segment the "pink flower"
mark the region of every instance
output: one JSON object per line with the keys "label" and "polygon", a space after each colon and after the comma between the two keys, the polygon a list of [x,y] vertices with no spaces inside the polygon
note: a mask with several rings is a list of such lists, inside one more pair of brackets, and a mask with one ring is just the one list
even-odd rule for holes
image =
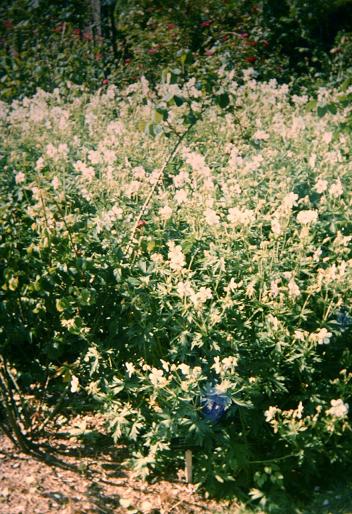
{"label": "pink flower", "polygon": [[148,223],[145,221],[146,220],[140,219],[137,224],[137,228],[141,228],[145,226]]}
{"label": "pink flower", "polygon": [[107,79],[103,79],[102,84],[104,85],[108,85],[109,84],[109,80]]}
{"label": "pink flower", "polygon": [[92,33],[88,32],[84,32],[83,35],[83,39],[86,41],[91,41],[93,40],[93,36]]}
{"label": "pink flower", "polygon": [[215,51],[213,50],[208,49],[206,50],[205,50],[204,54],[209,57],[213,55],[214,55]]}
{"label": "pink flower", "polygon": [[249,35],[248,33],[242,33],[238,35],[240,36],[239,37],[242,39],[246,39],[250,36]]}
{"label": "pink flower", "polygon": [[201,23],[201,27],[208,27],[214,22],[211,20],[206,20],[202,22]]}

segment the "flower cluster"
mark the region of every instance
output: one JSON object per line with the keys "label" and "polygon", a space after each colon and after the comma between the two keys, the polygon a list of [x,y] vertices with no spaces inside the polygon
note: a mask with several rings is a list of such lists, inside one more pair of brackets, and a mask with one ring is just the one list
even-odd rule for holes
{"label": "flower cluster", "polygon": [[[194,78],[175,85],[168,76],[153,90],[145,78],[121,90],[107,84],[94,94],[71,84],[66,93],[38,91],[34,97],[0,105],[0,123],[6,154],[0,179],[6,207],[1,212],[5,237],[0,242],[4,263],[1,286],[3,326],[13,319],[16,327],[5,342],[15,356],[21,333],[33,352],[43,356],[43,370],[49,361],[76,362],[70,377],[72,394],[84,390],[99,397],[115,439],[126,438],[135,449],[137,469],[156,467],[172,451],[174,439],[181,438],[201,452],[196,469],[198,481],[230,481],[240,476],[254,477],[260,466],[252,463],[275,459],[283,474],[291,475],[284,453],[302,464],[307,450],[318,459],[325,441],[328,458],[344,460],[343,449],[348,447],[351,350],[350,346],[352,285],[351,232],[352,203],[348,193],[352,187],[351,132],[345,131],[352,109],[344,106],[319,118],[316,108],[339,101],[341,94],[335,89],[319,90],[316,98],[290,94],[289,87],[274,81],[259,83],[248,69],[240,82],[224,68],[219,72],[220,96],[226,94],[227,107],[223,109]],[[188,131],[197,114],[198,122]]]}

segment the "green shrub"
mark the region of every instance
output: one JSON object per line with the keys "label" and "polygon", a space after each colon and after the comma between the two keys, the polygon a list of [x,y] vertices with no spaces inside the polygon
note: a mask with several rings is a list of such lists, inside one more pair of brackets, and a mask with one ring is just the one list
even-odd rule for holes
{"label": "green shrub", "polygon": [[195,479],[213,495],[233,495],[244,491],[263,504],[279,505],[282,491],[309,491],[316,481],[350,463],[351,432],[347,406],[351,401],[351,216],[350,114],[337,90],[321,88],[315,101],[305,95],[290,95],[288,85],[256,82],[250,69],[241,77],[221,68],[212,85],[195,79],[178,85],[169,74],[153,91],[144,79],[120,91],[114,86],[101,88],[94,95],[76,86],[1,105],[2,142],[1,277],[1,351],[17,368],[22,382],[49,379],[53,385],[63,382],[74,398],[80,389],[99,401],[115,441],[129,442],[135,468],[142,474],[176,471],[181,465],[185,448],[193,449]]}

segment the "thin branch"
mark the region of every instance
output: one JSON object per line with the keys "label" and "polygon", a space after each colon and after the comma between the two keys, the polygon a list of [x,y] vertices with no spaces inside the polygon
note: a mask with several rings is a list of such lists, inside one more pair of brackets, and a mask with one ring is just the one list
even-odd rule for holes
{"label": "thin branch", "polygon": [[195,124],[197,120],[190,124],[187,128],[179,137],[173,149],[166,160],[164,164],[160,170],[152,187],[137,217],[131,233],[130,240],[127,246],[126,250],[126,254],[129,255],[134,239],[135,234],[139,225],[139,223],[147,208],[151,200],[158,185],[164,174],[165,170],[170,163],[174,159],[178,152],[181,144],[184,139],[191,129]]}

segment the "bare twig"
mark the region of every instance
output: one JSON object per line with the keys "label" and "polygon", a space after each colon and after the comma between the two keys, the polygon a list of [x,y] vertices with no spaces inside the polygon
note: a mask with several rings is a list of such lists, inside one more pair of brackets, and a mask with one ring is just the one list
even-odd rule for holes
{"label": "bare twig", "polygon": [[130,240],[127,246],[125,254],[129,256],[134,240],[134,238],[140,222],[151,200],[158,185],[164,174],[165,170],[170,163],[174,159],[178,152],[181,144],[184,139],[196,122],[196,121],[187,127],[187,128],[179,137],[173,149],[166,160],[159,172],[153,185],[144,203],[137,217],[131,233]]}

